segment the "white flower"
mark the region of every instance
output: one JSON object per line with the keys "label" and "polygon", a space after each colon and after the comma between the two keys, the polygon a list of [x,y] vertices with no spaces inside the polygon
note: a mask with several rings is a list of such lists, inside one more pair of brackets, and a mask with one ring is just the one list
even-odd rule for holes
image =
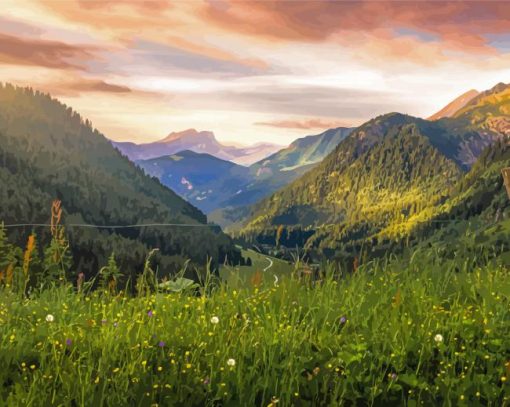
{"label": "white flower", "polygon": [[443,336],[440,334],[436,334],[434,337],[434,339],[436,343],[440,343],[443,342]]}
{"label": "white flower", "polygon": [[54,316],[52,314],[48,314],[45,319],[46,319],[47,322],[53,322],[54,320]]}
{"label": "white flower", "polygon": [[234,367],[236,363],[235,359],[230,358],[230,359],[227,360],[227,365],[231,367]]}
{"label": "white flower", "polygon": [[219,318],[217,316],[213,316],[210,321],[211,321],[212,324],[218,324],[219,322]]}

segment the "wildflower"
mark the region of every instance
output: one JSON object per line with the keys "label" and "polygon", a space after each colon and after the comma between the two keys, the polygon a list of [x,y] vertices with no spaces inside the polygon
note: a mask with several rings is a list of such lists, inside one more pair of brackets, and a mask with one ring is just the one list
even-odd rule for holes
{"label": "wildflower", "polygon": [[118,325],[118,323],[116,322],[114,322],[113,326],[116,328]]}
{"label": "wildflower", "polygon": [[208,385],[210,382],[210,380],[207,376],[203,381],[203,385]]}
{"label": "wildflower", "polygon": [[52,323],[50,322],[54,322],[54,316],[52,314],[48,314],[45,319],[47,320],[45,321]]}
{"label": "wildflower", "polygon": [[149,318],[153,317],[153,311],[151,310],[150,309],[147,313],[147,314]]}
{"label": "wildflower", "polygon": [[237,364],[236,363],[235,359],[231,358],[227,360],[227,365],[231,367],[233,367]]}
{"label": "wildflower", "polygon": [[66,344],[67,346],[71,346],[72,344],[72,340],[69,338],[66,339]]}
{"label": "wildflower", "polygon": [[392,380],[396,380],[398,376],[397,375],[396,373],[392,373],[391,375],[390,373],[390,379]]}
{"label": "wildflower", "polygon": [[441,334],[437,334],[434,336],[434,340],[436,343],[440,343],[443,342],[443,338],[444,339],[442,335]]}
{"label": "wildflower", "polygon": [[347,320],[345,316],[342,316],[340,319],[340,324],[345,324]]}
{"label": "wildflower", "polygon": [[275,407],[279,402],[280,401],[277,397],[273,396],[271,399],[271,401],[269,405],[267,406],[270,407]]}
{"label": "wildflower", "polygon": [[158,344],[159,347],[162,348],[166,346],[164,345],[166,345],[164,341],[160,341]]}
{"label": "wildflower", "polygon": [[214,324],[218,324],[219,322],[219,318],[217,316],[213,316],[211,319],[211,323]]}

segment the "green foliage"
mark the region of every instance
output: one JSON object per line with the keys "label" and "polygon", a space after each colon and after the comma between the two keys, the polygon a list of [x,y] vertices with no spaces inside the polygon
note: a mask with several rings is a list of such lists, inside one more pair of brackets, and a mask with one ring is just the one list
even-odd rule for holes
{"label": "green foliage", "polygon": [[119,280],[120,282],[123,276],[123,275],[116,262],[114,252],[109,257],[107,265],[100,270],[100,285],[102,289],[114,294],[117,292]]}
{"label": "green foliage", "polygon": [[159,284],[159,289],[165,290],[176,293],[180,293],[198,287],[198,285],[192,280],[181,277],[164,282]]}
{"label": "green foliage", "polygon": [[[397,249],[429,236],[438,228],[431,223],[457,218],[465,219],[479,215],[486,206],[505,208],[506,202],[501,193],[500,171],[502,162],[488,169],[501,153],[487,147],[494,145],[504,148],[503,136],[510,134],[510,86],[499,85],[489,91],[485,92],[455,117],[432,122],[394,113],[375,118],[357,129],[348,137],[318,166],[294,182],[253,207],[249,222],[237,237],[250,243],[274,244],[275,233],[279,234],[278,225],[284,225],[287,237],[280,244],[289,248],[304,247],[316,258],[353,256],[367,246],[374,253]],[[466,174],[474,163],[473,170]]]}
{"label": "green foliage", "polygon": [[[354,275],[342,274],[331,265],[325,266],[317,283],[290,273],[281,277],[277,286],[270,280],[234,288],[221,284],[200,296],[185,288],[167,294],[153,293],[143,297],[105,296],[98,291],[85,296],[65,286],[48,288],[24,301],[3,288],[0,294],[0,398],[10,405],[69,405],[87,406],[120,405],[267,405],[278,400],[281,405],[480,405],[504,405],[510,396],[507,339],[510,332],[510,273],[493,262],[477,268],[470,259],[445,259],[430,250],[418,252],[405,267],[399,261],[362,265]],[[188,281],[174,282],[184,288]]]}
{"label": "green foliage", "polygon": [[50,284],[58,282],[61,283],[66,281],[66,277],[71,269],[72,263],[72,256],[71,258],[69,243],[65,237],[63,228],[59,228],[58,234],[56,234],[52,239],[48,247],[44,250],[43,269],[43,284]]}

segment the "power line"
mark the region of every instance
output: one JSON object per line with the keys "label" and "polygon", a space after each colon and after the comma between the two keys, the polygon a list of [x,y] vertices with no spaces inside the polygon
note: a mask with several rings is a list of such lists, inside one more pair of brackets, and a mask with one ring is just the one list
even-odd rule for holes
{"label": "power line", "polygon": [[[152,224],[142,224],[120,225],[105,225],[83,224],[68,224],[62,225],[67,227],[109,229],[139,228],[146,227],[207,227],[216,228],[220,226],[213,224],[188,224],[166,223],[154,223]],[[19,224],[4,224],[3,227],[5,228],[28,227],[52,227],[52,224],[21,223]]]}

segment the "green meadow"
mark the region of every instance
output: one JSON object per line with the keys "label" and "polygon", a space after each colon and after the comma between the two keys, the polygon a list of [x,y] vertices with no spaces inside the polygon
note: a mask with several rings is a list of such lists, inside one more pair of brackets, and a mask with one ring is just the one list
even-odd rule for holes
{"label": "green meadow", "polygon": [[[346,274],[326,264],[317,275],[303,274],[299,261],[275,283],[274,278],[248,278],[242,286],[210,276],[204,284],[167,292],[159,289],[128,295],[122,291],[77,289],[70,283],[54,284],[25,296],[4,283],[0,292],[0,401],[7,406],[101,406],[130,405],[137,406],[176,405],[199,406],[422,405],[505,405],[509,396],[510,272],[495,260],[479,268],[472,260],[443,260],[429,253],[418,253],[405,265],[395,261],[379,261],[360,266],[354,273]],[[254,265],[263,260],[253,255]]]}

